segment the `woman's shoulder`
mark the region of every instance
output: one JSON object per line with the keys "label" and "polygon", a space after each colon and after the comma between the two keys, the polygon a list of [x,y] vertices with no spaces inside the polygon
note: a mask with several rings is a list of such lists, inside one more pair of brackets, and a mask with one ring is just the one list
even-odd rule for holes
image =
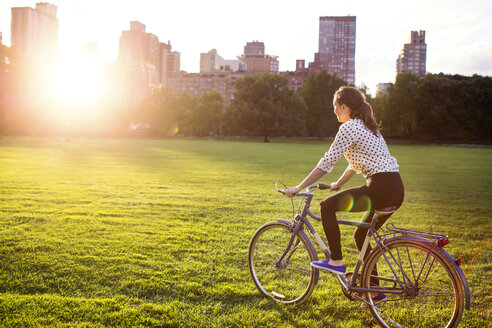
{"label": "woman's shoulder", "polygon": [[363,124],[362,120],[355,118],[351,118],[351,119],[345,122],[340,126],[339,130],[354,130],[358,128]]}
{"label": "woman's shoulder", "polygon": [[362,125],[364,124],[362,120],[358,118],[352,118],[350,119],[341,125],[344,126],[357,126]]}

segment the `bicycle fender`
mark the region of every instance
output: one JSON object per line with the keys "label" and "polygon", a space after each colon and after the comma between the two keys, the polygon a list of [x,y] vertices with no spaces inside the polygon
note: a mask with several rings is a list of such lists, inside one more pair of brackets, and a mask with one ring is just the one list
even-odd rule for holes
{"label": "bicycle fender", "polygon": [[452,263],[462,282],[464,287],[465,301],[465,309],[468,310],[470,309],[471,299],[471,295],[469,287],[466,279],[461,267],[456,264],[456,260],[445,250],[434,243],[424,238],[416,236],[408,235],[403,236],[398,236],[383,240],[381,244],[390,243],[396,240],[408,240],[408,239],[426,244],[430,247],[437,249],[444,256]]}
{"label": "bicycle fender", "polygon": [[284,219],[278,219],[275,221],[280,222],[286,224],[290,226],[292,226],[292,222]]}
{"label": "bicycle fender", "polygon": [[[307,236],[305,232],[300,229],[299,228],[298,232],[307,242],[308,246],[311,250],[314,255],[315,259],[313,260],[317,261],[318,260],[318,256],[313,244],[310,238]],[[292,222],[284,219],[278,219],[275,221],[282,223],[289,225],[287,226],[292,226],[293,224]],[[315,278],[314,283],[317,284],[319,277],[319,275],[316,275]]]}
{"label": "bicycle fender", "polygon": [[465,308],[466,310],[470,310],[471,299],[471,295],[468,284],[463,271],[462,271],[461,267],[456,264],[456,261],[453,256],[452,256],[445,250],[439,247],[438,247],[443,255],[447,257],[450,262],[452,262],[464,286],[465,298]]}

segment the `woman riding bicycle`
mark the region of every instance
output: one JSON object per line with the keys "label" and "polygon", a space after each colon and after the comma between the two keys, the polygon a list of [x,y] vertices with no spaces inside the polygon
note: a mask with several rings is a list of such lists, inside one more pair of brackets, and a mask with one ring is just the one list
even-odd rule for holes
{"label": "woman riding bicycle", "polygon": [[[404,188],[400,176],[396,159],[390,155],[385,141],[375,120],[372,108],[366,101],[365,96],[356,88],[344,86],[336,91],[333,102],[334,112],[339,122],[343,123],[328,151],[308,176],[297,186],[286,189],[285,194],[290,197],[318,180],[327,173],[331,172],[335,163],[344,155],[349,164],[345,171],[337,182],[331,183],[330,191],[337,191],[356,173],[363,175],[366,179],[366,185],[347,189],[328,197],[321,202],[321,215],[323,227],[328,241],[332,258],[321,261],[312,262],[311,266],[327,270],[339,274],[345,273],[346,268],[343,263],[340,239],[340,232],[335,213],[339,211],[352,212],[358,212],[367,211],[371,212],[366,221],[370,223],[374,214],[372,211],[393,207],[395,210],[401,206],[404,196]],[[367,232],[367,228],[355,228],[354,238],[360,252]],[[379,215],[377,228],[381,227],[391,214]],[[365,255],[368,255],[371,249],[369,245]]]}

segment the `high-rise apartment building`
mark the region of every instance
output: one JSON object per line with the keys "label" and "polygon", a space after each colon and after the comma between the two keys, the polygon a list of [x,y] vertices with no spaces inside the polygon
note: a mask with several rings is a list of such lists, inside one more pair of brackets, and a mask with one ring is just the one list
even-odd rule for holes
{"label": "high-rise apartment building", "polygon": [[314,62],[310,63],[308,69],[313,72],[320,70],[325,70],[330,74],[335,75],[345,80],[346,82],[355,84],[355,52],[356,30],[356,16],[330,16],[328,17],[320,17],[319,34],[319,52],[315,54],[315,58]]}
{"label": "high-rise apartment building", "polygon": [[180,52],[172,52],[172,47],[170,41],[167,43],[161,43],[161,53],[159,70],[160,74],[161,85],[164,86],[168,85],[168,79],[176,75],[180,70]]}
{"label": "high-rise apartment building", "polygon": [[269,73],[279,73],[279,64],[277,56],[271,56],[265,54],[265,48],[263,42],[254,41],[252,42],[248,42],[244,48],[244,53],[242,56],[238,56],[238,59],[246,64],[246,72],[252,74],[268,72]]}
{"label": "high-rise apartment building", "polygon": [[158,71],[159,59],[159,54],[160,44],[158,38],[153,34],[145,32],[145,25],[137,21],[130,22],[130,30],[122,32],[119,42],[118,62],[125,76],[125,80],[132,86],[131,90],[134,94],[132,98],[136,99],[143,98],[149,95],[155,90],[160,87],[160,76]]}
{"label": "high-rise apartment building", "polygon": [[30,55],[35,55],[37,47],[36,42],[36,33],[37,27],[36,16],[36,12],[33,8],[27,7],[13,7],[11,10],[11,48],[20,53]]}
{"label": "high-rise apartment building", "polygon": [[179,72],[180,68],[180,53],[170,51],[172,50],[170,42],[167,44],[159,42],[158,37],[151,33],[147,33],[145,25],[137,21],[130,22],[130,30],[122,32],[120,39],[118,58],[118,62],[122,71],[129,84],[133,84],[133,92],[137,94],[136,98],[142,98],[149,95],[155,90],[166,85],[169,74]]}
{"label": "high-rise apartment building", "polygon": [[37,3],[35,9],[28,7],[15,7],[11,8],[11,47],[16,51],[44,62],[56,59],[58,47],[58,20],[56,16],[57,12],[57,7],[49,3]]}
{"label": "high-rise apartment building", "polygon": [[426,54],[425,31],[420,31],[411,31],[409,39],[409,43],[405,44],[404,45],[398,57],[396,62],[396,66],[397,74],[406,73],[413,73],[423,78],[426,74]]}
{"label": "high-rise apartment building", "polygon": [[160,53],[159,55],[160,45],[159,40],[157,36],[151,33],[146,33],[145,29],[145,25],[137,21],[133,21],[131,24],[130,30],[126,31],[122,31],[122,34],[120,38],[119,47],[118,60],[121,61],[131,63],[143,63],[153,65],[157,69],[159,62]]}
{"label": "high-rise apartment building", "polygon": [[227,71],[238,72],[246,71],[247,67],[245,63],[240,60],[226,60],[219,55],[218,54],[216,49],[212,49],[207,53],[200,53],[200,73],[208,73],[212,72]]}

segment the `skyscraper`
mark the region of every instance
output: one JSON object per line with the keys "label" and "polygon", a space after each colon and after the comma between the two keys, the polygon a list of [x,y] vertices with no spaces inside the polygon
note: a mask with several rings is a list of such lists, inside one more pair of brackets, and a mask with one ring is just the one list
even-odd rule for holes
{"label": "skyscraper", "polygon": [[149,96],[155,91],[161,87],[167,85],[169,76],[180,71],[180,53],[171,51],[172,48],[170,42],[166,43],[161,43],[156,35],[146,32],[146,26],[137,20],[130,23],[130,30],[126,31],[122,31],[119,44],[118,63],[119,74],[122,76],[121,83],[127,91],[124,96],[132,102],[137,102]]}
{"label": "skyscraper", "polygon": [[406,73],[414,73],[420,77],[424,77],[426,73],[426,54],[425,31],[411,31],[409,39],[409,43],[405,44],[404,45],[397,59],[396,64],[397,74]]}
{"label": "skyscraper", "polygon": [[11,8],[12,19],[11,20],[11,45],[14,50],[28,56],[36,58],[42,61],[51,61],[56,58],[58,46],[58,19],[56,18],[57,8],[55,5],[48,3],[37,3],[35,9],[28,7],[15,7]]}
{"label": "skyscraper", "polygon": [[147,33],[145,25],[137,21],[132,21],[130,24],[130,30],[122,32],[119,43],[118,61],[122,68],[133,82],[136,90],[141,89],[143,94],[148,95],[153,91],[160,87],[161,81],[159,68],[161,67],[161,45],[157,36],[151,33]]}
{"label": "skyscraper", "polygon": [[180,52],[172,52],[172,47],[170,41],[167,43],[160,43],[161,47],[160,64],[159,68],[161,81],[161,85],[164,86],[168,85],[168,79],[173,77],[175,75],[180,72]]}
{"label": "skyscraper", "polygon": [[355,58],[356,16],[346,16],[338,17],[330,16],[328,17],[320,17],[319,34],[319,52],[315,54],[315,58],[314,62],[310,63],[308,70],[312,72],[320,70],[325,70],[330,74],[343,78],[346,82],[355,84]]}

